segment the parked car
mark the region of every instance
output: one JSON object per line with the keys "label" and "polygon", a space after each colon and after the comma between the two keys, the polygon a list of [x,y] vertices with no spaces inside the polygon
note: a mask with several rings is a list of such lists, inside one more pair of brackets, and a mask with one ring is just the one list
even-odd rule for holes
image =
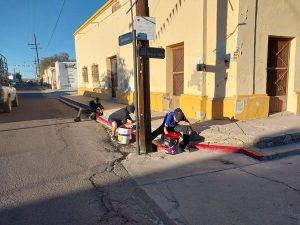
{"label": "parked car", "polygon": [[16,107],[19,105],[18,98],[16,91],[16,90],[17,89],[7,82],[2,82],[0,85],[0,106],[4,111],[5,112],[11,112],[13,106]]}

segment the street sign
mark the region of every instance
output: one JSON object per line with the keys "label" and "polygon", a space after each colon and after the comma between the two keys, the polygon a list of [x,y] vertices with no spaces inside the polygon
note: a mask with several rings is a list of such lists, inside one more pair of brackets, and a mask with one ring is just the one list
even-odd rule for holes
{"label": "street sign", "polygon": [[140,47],[139,50],[139,56],[145,58],[155,58],[164,59],[165,57],[165,50],[162,48],[145,47]]}
{"label": "street sign", "polygon": [[126,33],[122,35],[119,36],[119,46],[122,46],[127,44],[132,43],[133,39],[132,34],[132,32],[127,32],[129,33]]}
{"label": "street sign", "polygon": [[155,40],[156,38],[156,32],[155,34],[156,28],[156,24],[155,19],[156,18],[152,17],[136,16],[134,19],[134,29],[136,30],[136,34],[137,40]]}

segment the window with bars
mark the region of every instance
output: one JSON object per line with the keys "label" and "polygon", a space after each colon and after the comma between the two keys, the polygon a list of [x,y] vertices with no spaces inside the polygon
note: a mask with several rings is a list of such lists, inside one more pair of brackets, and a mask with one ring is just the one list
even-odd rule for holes
{"label": "window with bars", "polygon": [[99,72],[98,65],[96,64],[94,65],[92,65],[92,79],[94,83],[97,82],[99,82]]}
{"label": "window with bars", "polygon": [[87,67],[83,67],[82,70],[82,74],[83,82],[86,82],[87,84],[88,80],[88,68]]}

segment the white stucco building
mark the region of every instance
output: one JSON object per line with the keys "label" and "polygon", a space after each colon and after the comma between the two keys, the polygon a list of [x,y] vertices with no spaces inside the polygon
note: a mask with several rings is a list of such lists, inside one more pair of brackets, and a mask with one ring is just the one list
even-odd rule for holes
{"label": "white stucco building", "polygon": [[56,80],[56,88],[59,89],[68,89],[77,90],[77,75],[76,62],[57,62],[59,61],[55,62]]}
{"label": "white stucco building", "polygon": [[56,61],[54,66],[50,66],[46,69],[44,70],[43,79],[43,83],[48,85],[52,87],[52,89],[73,90],[77,90],[77,75],[76,62],[60,62]]}
{"label": "white stucco building", "polygon": [[49,66],[46,70],[45,68],[42,78],[43,78],[43,83],[48,85],[52,87],[54,90],[55,82],[56,84],[55,75],[55,68],[53,66]]}

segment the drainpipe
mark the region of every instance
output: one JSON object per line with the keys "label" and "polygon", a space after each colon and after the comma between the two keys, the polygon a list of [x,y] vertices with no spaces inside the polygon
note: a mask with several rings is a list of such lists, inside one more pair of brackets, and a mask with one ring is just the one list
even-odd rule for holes
{"label": "drainpipe", "polygon": [[256,91],[255,90],[256,74],[256,41],[257,25],[257,21],[258,5],[258,0],[256,0],[255,7],[255,13],[254,30],[254,48],[253,46],[254,51],[253,58],[254,58],[253,75],[253,95],[254,95]]}

